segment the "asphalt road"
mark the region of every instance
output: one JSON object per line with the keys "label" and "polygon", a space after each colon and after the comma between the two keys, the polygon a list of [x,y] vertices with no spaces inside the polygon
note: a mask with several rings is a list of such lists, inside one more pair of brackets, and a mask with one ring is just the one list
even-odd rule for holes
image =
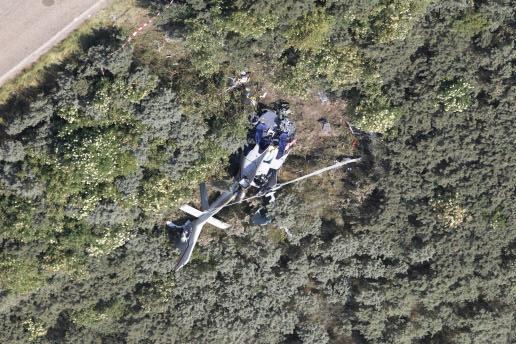
{"label": "asphalt road", "polygon": [[0,0],[0,86],[10,79],[14,77],[26,67],[32,64],[42,55],[67,36],[86,20],[107,4],[108,0]]}

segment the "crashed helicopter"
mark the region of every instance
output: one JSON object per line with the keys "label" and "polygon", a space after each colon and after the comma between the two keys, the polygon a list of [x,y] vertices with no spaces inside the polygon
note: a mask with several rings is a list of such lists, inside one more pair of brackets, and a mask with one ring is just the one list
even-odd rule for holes
{"label": "crashed helicopter", "polygon": [[[232,226],[213,217],[225,207],[255,198],[266,197],[273,201],[275,192],[285,186],[360,160],[360,158],[348,159],[298,178],[278,184],[278,173],[290,153],[295,142],[295,127],[289,118],[290,110],[287,102],[277,102],[273,108],[264,108],[252,116],[251,121],[253,128],[250,132],[250,143],[242,151],[239,171],[232,185],[210,204],[205,182],[200,184],[200,192],[201,210],[186,204],[179,208],[196,219],[187,221],[182,225],[177,225],[170,221],[166,223],[168,228],[177,233],[179,237],[175,244],[181,253],[175,267],[175,271],[179,270],[189,262],[202,229],[207,223],[221,229],[226,230]],[[251,193],[253,195],[245,197]]]}

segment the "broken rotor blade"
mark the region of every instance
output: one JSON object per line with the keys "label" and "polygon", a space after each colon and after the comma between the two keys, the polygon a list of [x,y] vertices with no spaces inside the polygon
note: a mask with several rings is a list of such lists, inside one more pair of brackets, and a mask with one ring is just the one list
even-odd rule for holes
{"label": "broken rotor blade", "polygon": [[298,182],[323,173],[343,166],[351,163],[356,162],[361,160],[361,158],[356,158],[354,159],[347,159],[343,161],[327,167],[320,169],[308,174],[303,176],[277,185],[269,190],[265,191],[264,193],[260,193],[256,195],[231,203],[224,205],[226,207],[241,203],[245,201],[249,201],[249,200],[263,197],[278,190],[283,187],[290,184]]}
{"label": "broken rotor blade", "polygon": [[273,191],[280,189],[284,186],[304,180],[331,170],[336,169],[343,166],[351,163],[356,162],[361,160],[361,158],[357,158],[353,159],[347,159],[341,162],[339,162],[333,165],[320,169],[308,174],[298,178],[279,184],[275,187],[270,190]]}

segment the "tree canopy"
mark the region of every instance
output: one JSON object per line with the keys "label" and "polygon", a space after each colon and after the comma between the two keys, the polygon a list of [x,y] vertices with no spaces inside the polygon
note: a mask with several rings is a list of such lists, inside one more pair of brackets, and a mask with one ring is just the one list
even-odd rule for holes
{"label": "tree canopy", "polygon": [[[165,1],[142,0],[138,3],[152,15],[160,11],[156,28],[124,50],[118,28],[104,28],[85,38],[79,52],[57,66],[40,85],[10,98],[0,109],[0,332],[8,343],[45,342],[168,343],[508,343],[514,340],[516,302],[515,151],[514,111],[515,9],[511,1],[367,1],[183,0],[165,9]],[[177,274],[173,274],[177,253],[164,230],[164,220],[179,216],[176,206],[194,199],[198,181],[228,178],[229,156],[246,142],[248,116],[253,109],[245,100],[245,89],[226,93],[227,78],[245,69],[251,71],[251,92],[290,100],[304,140],[286,163],[286,176],[316,168],[350,153],[352,137],[340,123],[348,120],[364,130],[377,132],[372,141],[360,143],[354,153],[364,155],[364,162],[350,169],[283,189],[270,213],[274,221],[265,227],[249,225],[249,216],[256,204],[241,205],[220,214],[235,227],[226,232],[206,228],[190,264]],[[332,117],[332,137],[326,138],[314,129],[318,124],[308,110],[320,90],[328,95],[331,105],[320,116]]]}

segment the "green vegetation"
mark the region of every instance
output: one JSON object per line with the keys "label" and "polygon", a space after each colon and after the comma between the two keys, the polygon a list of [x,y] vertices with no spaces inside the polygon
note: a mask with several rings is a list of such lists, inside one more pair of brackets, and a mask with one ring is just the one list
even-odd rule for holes
{"label": "green vegetation", "polygon": [[441,89],[438,94],[438,98],[440,102],[444,107],[445,112],[462,112],[470,106],[472,102],[472,97],[471,93],[474,89],[474,87],[468,83],[459,80],[453,82],[446,81],[441,84]]}
{"label": "green vegetation", "polygon": [[12,290],[18,293],[25,293],[38,288],[44,285],[44,280],[39,273],[36,259],[24,258],[18,258],[4,255],[1,259],[0,266],[0,276],[2,277],[0,281],[0,288],[5,290],[8,289]]}
{"label": "green vegetation", "polygon": [[39,338],[45,336],[47,333],[44,323],[36,322],[32,319],[28,319],[23,322],[25,328],[29,335],[28,339],[30,342],[34,342]]}
{"label": "green vegetation", "polygon": [[[35,63],[23,71],[19,76],[5,84],[0,89],[0,102],[5,102],[11,95],[29,90],[33,87],[36,87],[45,81],[47,74],[52,71],[52,67],[60,64],[72,55],[80,51],[83,44],[82,40],[88,35],[101,28],[116,25],[120,27],[124,32],[128,32],[146,13],[146,11],[135,6],[138,0],[111,0],[109,5],[98,13],[61,42],[44,55]],[[2,123],[2,117],[0,113],[0,123]]]}
{"label": "green vegetation", "polygon": [[[102,327],[102,324],[106,323],[108,320],[115,321],[119,320],[125,313],[125,306],[123,302],[119,300],[115,300],[109,302],[105,304],[92,306],[82,309],[78,311],[72,316],[72,320],[75,324],[89,328],[97,329]],[[109,328],[104,329],[109,331]]]}
{"label": "green vegetation", "polygon": [[[117,1],[98,23],[76,33],[60,60],[39,64],[42,73],[0,91],[0,315],[0,334],[9,343],[73,343],[77,342],[186,343],[509,343],[514,336],[516,249],[514,175],[516,168],[513,71],[515,10],[509,1],[365,1],[184,0],[164,10],[164,1],[143,0],[127,2]],[[195,199],[199,180],[227,178],[228,157],[246,142],[248,115],[253,109],[245,100],[245,89],[227,93],[228,78],[245,69],[250,70],[252,97],[268,93],[263,102],[283,97],[291,103],[298,129],[298,144],[279,178],[288,179],[352,153],[363,155],[363,163],[279,191],[276,204],[268,210],[274,221],[266,227],[250,226],[247,215],[256,210],[256,203],[224,210],[220,216],[234,225],[227,233],[205,228],[190,264],[178,274],[173,273],[177,254],[162,226],[165,219],[180,218],[176,206]],[[119,49],[128,32],[147,15],[159,12],[156,26],[134,39],[127,49]],[[353,152],[345,120],[377,135],[359,142]],[[320,134],[320,117],[330,119],[332,134]],[[327,105],[313,96],[322,90],[331,98]],[[118,16],[114,22],[108,19],[111,12]]]}

